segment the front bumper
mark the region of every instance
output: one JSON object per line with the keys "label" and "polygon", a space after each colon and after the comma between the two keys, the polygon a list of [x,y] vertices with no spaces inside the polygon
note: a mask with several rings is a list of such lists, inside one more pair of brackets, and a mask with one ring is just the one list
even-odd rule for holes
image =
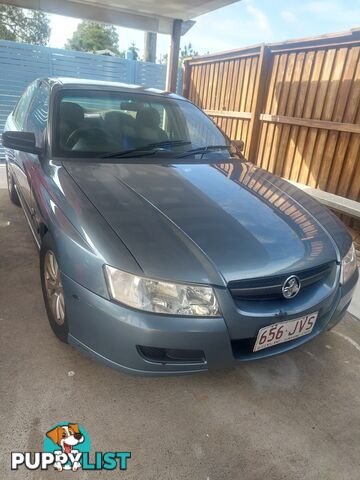
{"label": "front bumper", "polygon": [[[66,308],[69,321],[69,342],[111,367],[133,374],[158,375],[182,374],[206,371],[210,369],[231,367],[241,361],[267,357],[284,352],[302,344],[324,331],[334,327],[343,317],[350,302],[358,276],[357,271],[344,287],[338,284],[325,299],[303,298],[302,303],[295,303],[285,312],[274,310],[270,312],[260,308],[258,313],[239,311],[226,289],[218,289],[217,294],[225,318],[201,318],[166,316],[137,311],[121,306],[93,293],[64,275],[63,282],[66,298]],[[251,345],[255,340],[258,330],[266,325],[295,318],[319,310],[318,319],[311,334],[253,354]],[[204,352],[204,359],[197,361],[151,361],[139,353],[139,346],[167,349],[194,350]]]}

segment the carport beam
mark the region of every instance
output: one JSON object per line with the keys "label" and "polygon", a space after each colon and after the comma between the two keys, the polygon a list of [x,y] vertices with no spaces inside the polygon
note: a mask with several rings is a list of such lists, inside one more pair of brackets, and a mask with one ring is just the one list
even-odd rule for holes
{"label": "carport beam", "polygon": [[182,30],[182,20],[176,19],[173,22],[173,24],[169,54],[167,66],[166,86],[166,90],[172,92],[176,92],[177,79],[179,59],[180,42]]}

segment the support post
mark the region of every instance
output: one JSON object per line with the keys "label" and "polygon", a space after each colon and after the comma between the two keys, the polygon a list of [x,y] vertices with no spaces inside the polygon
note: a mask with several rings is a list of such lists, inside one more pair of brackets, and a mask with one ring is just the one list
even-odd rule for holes
{"label": "support post", "polygon": [[167,67],[166,86],[166,90],[172,92],[176,92],[177,77],[178,73],[179,55],[181,34],[182,24],[182,20],[177,19],[173,21],[173,26],[171,38],[169,55],[168,60]]}
{"label": "support post", "polygon": [[157,34],[153,32],[145,32],[144,35],[144,61],[149,62],[155,63],[156,61],[156,54],[157,38]]}
{"label": "support post", "polygon": [[190,59],[186,59],[183,63],[183,75],[182,90],[182,94],[184,97],[189,99],[190,90],[190,86],[191,70]]}

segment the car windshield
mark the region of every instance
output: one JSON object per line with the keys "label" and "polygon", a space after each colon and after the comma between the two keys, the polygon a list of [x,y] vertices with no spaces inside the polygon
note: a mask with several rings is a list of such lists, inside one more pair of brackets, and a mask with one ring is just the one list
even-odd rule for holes
{"label": "car windshield", "polygon": [[229,140],[201,110],[188,101],[159,95],[108,90],[76,89],[78,90],[62,90],[58,98],[57,109],[57,121],[54,128],[56,156],[76,158],[128,158],[145,157],[150,163],[154,156],[168,158],[222,158],[229,158]]}

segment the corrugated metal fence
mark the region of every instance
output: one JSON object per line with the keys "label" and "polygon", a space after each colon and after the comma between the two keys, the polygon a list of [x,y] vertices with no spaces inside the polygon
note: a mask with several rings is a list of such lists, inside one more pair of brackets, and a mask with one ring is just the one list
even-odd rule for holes
{"label": "corrugated metal fence", "polygon": [[[56,76],[61,76],[112,81],[141,85],[161,89],[165,89],[166,66],[158,64],[128,60],[116,57],[98,55],[87,53],[45,47],[0,40],[0,132],[2,132],[5,120],[14,107],[19,97],[30,82],[39,77]],[[178,91],[181,91],[181,73],[178,82]],[[0,160],[3,156],[0,147]]]}
{"label": "corrugated metal fence", "polygon": [[245,154],[249,160],[268,170],[286,178],[355,200],[360,200],[360,30],[353,30],[346,33],[269,45],[265,45],[191,59],[185,62],[183,94],[202,107],[232,139],[242,139],[245,143]]}

